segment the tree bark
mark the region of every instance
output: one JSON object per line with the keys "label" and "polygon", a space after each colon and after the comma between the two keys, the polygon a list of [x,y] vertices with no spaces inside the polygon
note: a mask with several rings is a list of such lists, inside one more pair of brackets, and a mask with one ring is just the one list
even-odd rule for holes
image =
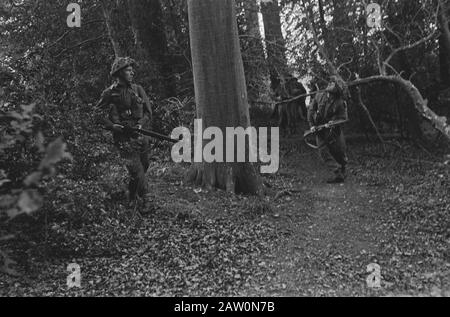
{"label": "tree bark", "polygon": [[261,9],[263,16],[267,55],[267,60],[272,87],[274,90],[279,84],[279,77],[287,75],[288,67],[286,56],[286,46],[282,31],[280,16],[280,12],[281,10],[277,0],[273,0],[271,1],[261,3]]}
{"label": "tree bark", "polygon": [[[256,0],[244,0],[243,2],[245,14],[247,30],[247,34],[254,37],[259,39],[261,42],[261,35],[259,21],[259,8],[258,4]],[[261,44],[261,48],[262,50],[262,46]]]}
{"label": "tree bark", "polygon": [[161,6],[159,0],[128,0],[131,23],[136,46],[143,56],[139,59],[145,62],[144,63],[149,74],[152,86],[158,96],[162,98],[167,98],[175,95],[175,91],[173,83],[169,56],[168,51],[166,33],[165,35]]}
{"label": "tree bark", "polygon": [[[189,24],[193,65],[195,92],[198,118],[203,120],[203,127],[219,127],[225,136],[226,127],[240,127],[247,128],[250,124],[248,103],[244,71],[240,48],[236,19],[236,12],[234,0],[188,0]],[[199,163],[193,165],[188,179],[198,185],[210,189],[217,188],[237,193],[252,194],[259,194],[262,188],[260,177],[252,163]],[[224,154],[226,158],[226,148]]]}
{"label": "tree bark", "polygon": [[450,31],[448,15],[448,9],[446,5],[446,1],[440,0],[439,24],[440,28],[441,34],[439,38],[439,48],[440,68],[440,72],[441,84],[444,89],[450,88]]}

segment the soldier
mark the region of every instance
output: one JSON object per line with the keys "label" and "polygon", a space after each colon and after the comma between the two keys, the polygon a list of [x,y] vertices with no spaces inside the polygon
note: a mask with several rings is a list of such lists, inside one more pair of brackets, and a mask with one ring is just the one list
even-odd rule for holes
{"label": "soldier", "polygon": [[145,203],[145,196],[147,192],[147,183],[145,175],[149,166],[149,144],[148,139],[143,136],[133,133],[132,128],[147,129],[150,127],[152,118],[152,109],[148,98],[144,90],[141,86],[132,83],[134,75],[134,68],[136,64],[133,59],[126,57],[124,58],[116,58],[112,66],[111,76],[116,80],[114,84],[103,92],[100,100],[96,106],[100,108],[108,107],[109,113],[103,121],[105,128],[113,132],[114,142],[121,156],[126,162],[126,166],[129,173],[129,199],[131,203],[136,203],[139,196]]}
{"label": "soldier", "polygon": [[[306,97],[303,98],[283,103],[279,103],[275,106],[272,117],[278,116],[280,129],[282,129],[283,135],[287,135],[288,130],[291,135],[295,134],[297,130],[297,123],[301,120],[305,121],[306,109],[305,100],[306,102]],[[282,81],[281,81],[274,91],[275,98],[279,102],[293,98],[306,93],[304,86],[293,76],[289,76]]]}
{"label": "soldier", "polygon": [[[317,94],[310,105],[308,112],[308,119],[312,132],[316,130],[317,126],[329,124],[336,121],[344,120],[348,120],[347,105],[345,99],[347,93],[347,89],[343,81],[334,76],[327,88],[327,92]],[[319,151],[322,158],[330,170],[334,172],[335,176],[327,181],[330,184],[344,183],[346,176],[346,166],[348,162],[346,151],[346,145],[343,131],[341,126],[336,126],[318,132],[317,137],[317,144],[322,145]]]}

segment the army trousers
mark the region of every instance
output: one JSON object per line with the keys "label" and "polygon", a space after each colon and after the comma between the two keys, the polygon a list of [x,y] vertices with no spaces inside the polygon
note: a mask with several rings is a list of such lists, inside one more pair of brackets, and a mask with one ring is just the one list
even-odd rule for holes
{"label": "army trousers", "polygon": [[319,153],[321,158],[326,165],[329,171],[335,174],[336,177],[342,178],[346,178],[346,167],[348,160],[346,150],[346,146],[345,137],[342,129],[337,129],[332,132],[332,136],[325,135],[320,133],[317,136],[317,144],[320,145],[326,143],[325,145],[320,148]]}
{"label": "army trousers", "polygon": [[138,138],[128,138],[128,140],[124,140],[116,141],[115,144],[119,151],[121,157],[124,161],[129,174],[129,185],[128,183],[129,197],[130,201],[136,200],[137,196],[142,198],[148,193],[148,187],[146,177],[146,173],[149,167],[149,153],[150,145],[147,138],[141,136]]}

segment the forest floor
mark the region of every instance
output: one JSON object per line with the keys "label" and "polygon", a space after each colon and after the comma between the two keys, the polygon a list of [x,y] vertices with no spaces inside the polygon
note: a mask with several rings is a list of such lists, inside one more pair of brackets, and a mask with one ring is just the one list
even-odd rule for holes
{"label": "forest floor", "polygon": [[[316,153],[300,145],[298,140],[285,140],[282,146],[281,168],[278,174],[266,177],[265,181],[270,187],[265,198],[235,196],[222,192],[211,192],[186,186],[181,181],[186,168],[167,162],[154,161],[149,171],[150,195],[149,213],[142,218],[133,218],[121,199],[112,194],[112,183],[120,184],[125,171],[112,164],[107,170],[118,170],[102,179],[103,187],[88,183],[75,185],[71,182],[60,184],[72,201],[59,201],[58,206],[89,209],[83,216],[93,215],[92,220],[67,219],[55,220],[45,229],[45,241],[25,237],[23,243],[15,243],[11,254],[18,254],[21,276],[13,277],[0,273],[0,295],[27,296],[329,296],[450,296],[450,167],[442,163],[444,157],[433,157],[405,144],[403,150],[392,148],[390,154],[383,156],[379,145],[349,144],[350,165],[348,181],[342,185],[328,185],[324,181],[328,176]],[[66,287],[68,263],[77,263],[81,267],[82,289]],[[369,288],[367,266],[374,263],[380,266],[381,288]]]}

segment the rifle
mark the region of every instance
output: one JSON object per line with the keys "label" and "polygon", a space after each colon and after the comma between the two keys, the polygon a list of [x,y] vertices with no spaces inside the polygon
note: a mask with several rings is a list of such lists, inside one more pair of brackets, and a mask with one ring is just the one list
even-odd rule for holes
{"label": "rifle", "polygon": [[127,132],[125,133],[135,133],[150,137],[164,141],[172,143],[178,143],[180,140],[173,139],[167,136],[153,131],[136,128],[121,126],[123,130]]}
{"label": "rifle", "polygon": [[[314,149],[320,149],[327,145],[331,140],[333,136],[331,132],[332,132],[332,129],[340,125],[344,124],[348,122],[348,120],[336,120],[338,121],[333,121],[327,124],[321,125],[317,127],[314,131],[310,130],[305,132],[304,136],[304,140],[306,144],[310,147]],[[318,133],[325,130],[330,130],[330,132],[328,136],[325,141],[321,144],[320,145],[316,145],[308,141],[308,137],[314,136]]]}
{"label": "rifle", "polygon": [[276,102],[275,105],[284,104],[282,103],[287,103],[298,100],[299,99],[304,98],[309,96],[313,96],[318,94],[321,93],[328,92],[332,91],[328,89],[325,89],[321,90],[317,90],[312,92],[299,95],[292,98],[291,99],[283,100]]}

